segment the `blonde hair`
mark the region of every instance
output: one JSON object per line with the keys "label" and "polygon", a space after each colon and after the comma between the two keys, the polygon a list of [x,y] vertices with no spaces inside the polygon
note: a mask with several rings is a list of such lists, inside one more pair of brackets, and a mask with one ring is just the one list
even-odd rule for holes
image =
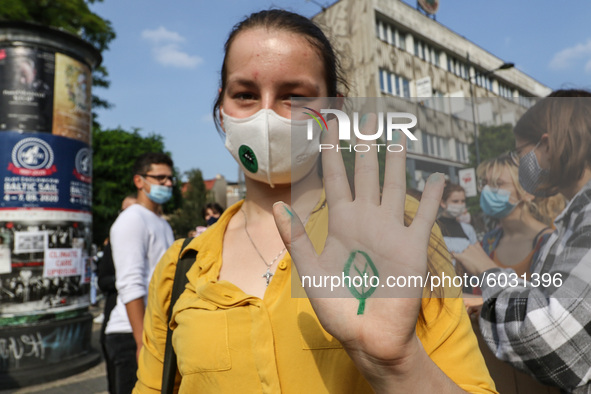
{"label": "blonde hair", "polygon": [[565,198],[560,194],[550,197],[542,198],[538,197],[534,199],[527,197],[531,197],[523,188],[519,182],[518,173],[518,159],[514,153],[507,153],[484,162],[479,165],[477,169],[477,175],[479,179],[487,179],[489,185],[494,188],[498,187],[498,181],[505,169],[507,169],[520,201],[524,206],[524,210],[533,216],[537,220],[549,226],[551,225],[555,218],[565,207]]}

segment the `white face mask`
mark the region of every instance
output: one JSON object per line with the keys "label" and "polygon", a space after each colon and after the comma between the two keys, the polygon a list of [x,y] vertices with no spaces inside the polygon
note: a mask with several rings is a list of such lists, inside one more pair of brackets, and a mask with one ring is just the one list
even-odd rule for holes
{"label": "white face mask", "polygon": [[451,217],[456,218],[463,214],[463,213],[466,209],[465,204],[447,204],[447,206],[445,210]]}
{"label": "white face mask", "polygon": [[[255,180],[266,183],[273,187],[278,184],[288,184],[298,182],[311,171],[318,159],[320,131],[315,126],[312,140],[307,140],[307,120],[295,121],[280,116],[270,109],[262,109],[256,113],[246,118],[236,118],[229,116],[222,110],[223,128],[226,134],[225,146],[239,164],[247,176]],[[292,154],[294,155],[292,164]]]}

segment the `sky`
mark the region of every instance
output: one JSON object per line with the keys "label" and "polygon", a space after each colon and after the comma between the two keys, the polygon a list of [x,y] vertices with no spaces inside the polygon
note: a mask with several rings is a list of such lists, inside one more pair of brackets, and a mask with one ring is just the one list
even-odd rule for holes
{"label": "sky", "polygon": [[[223,45],[233,25],[252,12],[272,7],[283,8],[310,17],[321,11],[320,5],[330,6],[335,0],[210,0],[105,0],[90,7],[94,12],[111,22],[117,36],[103,56],[103,65],[108,68],[111,85],[108,89],[95,89],[94,93],[114,104],[114,108],[98,111],[100,124],[107,128],[139,129],[142,135],[158,134],[163,136],[166,150],[170,152],[177,168],[181,173],[196,168],[201,169],[205,180],[222,173],[230,182],[238,179],[238,166],[227,150],[213,123],[211,112],[219,85],[219,73],[223,57]],[[551,88],[591,88],[591,30],[589,26],[591,1],[579,0],[566,3],[553,0],[524,1],[508,0],[481,1],[469,0],[440,0],[437,21],[505,61],[514,63],[516,68]],[[416,1],[404,0],[414,8]]]}

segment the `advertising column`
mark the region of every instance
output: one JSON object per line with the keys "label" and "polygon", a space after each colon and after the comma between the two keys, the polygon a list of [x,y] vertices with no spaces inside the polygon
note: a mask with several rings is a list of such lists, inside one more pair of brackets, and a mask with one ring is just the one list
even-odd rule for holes
{"label": "advertising column", "polygon": [[100,62],[100,54],[89,44],[72,35],[53,29],[20,23],[0,22],[0,29],[0,211],[0,387],[15,387],[58,378],[81,370],[96,362],[97,354],[90,349],[92,318],[88,312],[90,274],[92,177],[91,124],[91,70]]}

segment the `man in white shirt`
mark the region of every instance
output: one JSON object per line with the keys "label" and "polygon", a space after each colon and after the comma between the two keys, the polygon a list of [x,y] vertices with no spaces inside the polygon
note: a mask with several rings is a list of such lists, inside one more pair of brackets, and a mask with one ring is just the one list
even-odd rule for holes
{"label": "man in white shirt", "polygon": [[121,213],[109,231],[116,276],[116,285],[118,294],[117,303],[112,312],[106,328],[105,346],[107,355],[109,386],[113,388],[117,394],[131,393],[136,381],[137,359],[142,343],[143,323],[149,283],[156,265],[167,249],[172,245],[174,238],[170,225],[160,216],[162,205],[172,197],[172,186],[174,182],[172,160],[164,153],[146,153],[139,157],[134,165],[134,173],[133,182],[138,190],[136,203]]}

